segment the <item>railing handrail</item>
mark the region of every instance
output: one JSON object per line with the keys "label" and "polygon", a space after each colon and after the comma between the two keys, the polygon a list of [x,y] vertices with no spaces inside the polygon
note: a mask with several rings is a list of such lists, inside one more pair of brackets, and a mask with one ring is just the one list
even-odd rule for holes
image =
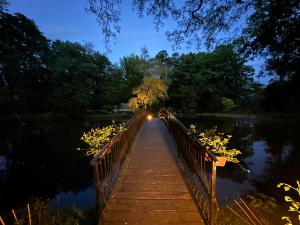
{"label": "railing handrail", "polygon": [[128,128],[127,129],[121,132],[119,132],[113,136],[111,140],[105,144],[93,158],[90,162],[90,166],[91,164],[92,166],[99,160],[107,154],[111,148],[113,144],[114,143],[125,133],[132,122],[135,118],[135,114],[125,123],[124,128]]}
{"label": "railing handrail", "polygon": [[190,131],[170,112],[168,110],[169,115],[177,122],[186,133],[188,135],[189,135],[192,140],[199,145],[204,148],[205,148],[205,150],[209,156],[213,160],[216,162],[217,161],[217,157],[216,156],[208,147],[209,146],[207,146],[202,143],[194,136],[190,135]]}
{"label": "railing handrail", "polygon": [[90,163],[93,168],[94,172],[94,176],[96,188],[96,199],[97,209],[99,213],[98,216],[98,225],[102,224],[103,211],[106,205],[112,189],[115,183],[123,163],[129,154],[131,149],[131,146],[139,129],[143,122],[145,117],[145,111],[142,110],[135,113],[127,122],[124,126],[126,129],[123,131],[116,134],[109,142],[105,144],[93,158]]}
{"label": "railing handrail", "polygon": [[[187,128],[171,113],[167,109],[163,109],[159,112],[159,116],[162,117],[166,120],[168,128],[174,139],[177,145],[178,150],[191,170],[192,173],[187,172],[188,175],[187,182],[190,188],[190,190],[194,198],[201,210],[202,217],[205,224],[210,225],[216,225],[217,214],[218,206],[216,198],[216,174],[217,158],[213,152],[209,150],[209,147],[203,144],[193,136],[192,136]],[[196,177],[193,177],[195,173]],[[208,200],[209,204],[206,204]]]}

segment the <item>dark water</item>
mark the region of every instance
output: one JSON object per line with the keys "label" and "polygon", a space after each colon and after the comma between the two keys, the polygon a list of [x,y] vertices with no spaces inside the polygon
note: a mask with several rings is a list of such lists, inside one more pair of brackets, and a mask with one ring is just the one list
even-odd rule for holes
{"label": "dark water", "polygon": [[250,169],[250,174],[244,170],[237,164],[227,163],[225,167],[217,167],[217,193],[218,201],[222,204],[230,202],[235,198],[250,193],[256,192],[263,193],[278,199],[282,199],[282,191],[275,187],[280,182],[286,182],[296,186],[296,179],[300,180],[300,139],[299,124],[292,121],[263,118],[257,119],[253,118],[242,118],[236,119],[230,118],[210,117],[207,116],[194,119],[180,118],[186,126],[192,124],[197,124],[202,129],[212,128],[216,125],[219,130],[227,134],[233,134],[230,144],[231,148],[241,149],[242,153],[239,157],[242,166],[246,169]]}
{"label": "dark water", "polygon": [[[81,152],[74,150],[78,147],[86,147],[80,140],[82,133],[90,128],[108,123],[108,121],[104,121],[85,119],[87,120],[78,120],[29,124],[25,127],[5,125],[1,125],[0,130],[0,211],[25,206],[32,198],[37,197],[49,200],[52,207],[59,208],[78,207],[82,209],[88,209],[95,206],[95,192],[92,181],[92,172],[89,163],[90,159]],[[240,149],[243,153],[240,158],[243,166],[251,170],[250,174],[245,171],[235,164],[228,164],[223,168],[217,167],[217,194],[219,202],[224,204],[241,195],[252,192],[261,192],[275,197],[282,198],[276,185],[279,181],[295,184],[296,179],[300,180],[300,148],[299,123],[276,120],[233,119],[209,117],[199,117],[195,119],[179,118],[187,125],[194,123],[199,124],[200,128],[211,128],[217,125],[221,131],[233,135],[231,146]]]}
{"label": "dark water", "polygon": [[40,198],[49,202],[51,207],[62,209],[70,207],[77,207],[84,210],[94,207],[95,201],[95,193],[92,176],[92,171],[89,164],[91,157],[85,157],[83,153],[75,149],[79,147],[83,148],[87,147],[80,139],[83,132],[88,130],[92,127],[102,126],[112,121],[97,120],[91,119],[71,120],[37,123],[32,124],[28,123],[26,126],[14,126],[7,124],[1,124],[0,131],[0,212],[14,208],[23,207],[34,198]]}

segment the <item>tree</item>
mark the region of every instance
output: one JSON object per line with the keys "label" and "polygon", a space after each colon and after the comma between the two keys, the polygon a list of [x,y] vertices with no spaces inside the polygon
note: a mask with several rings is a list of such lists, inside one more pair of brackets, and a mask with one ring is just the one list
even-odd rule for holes
{"label": "tree", "polygon": [[0,73],[1,77],[0,84],[1,92],[7,94],[2,101],[2,104],[4,100],[9,106],[8,108],[14,107],[18,107],[18,105],[24,105],[29,109],[33,107],[41,107],[45,97],[47,94],[51,75],[47,65],[48,61],[49,45],[48,41],[44,35],[39,30],[35,23],[22,14],[18,13],[14,15],[2,12],[0,15],[0,37]]}
{"label": "tree", "polygon": [[168,83],[168,78],[170,73],[172,69],[172,63],[171,59],[168,55],[168,54],[166,50],[161,50],[163,51],[158,52],[155,57],[151,60],[153,62],[151,62],[153,69],[154,74],[160,75],[158,76],[167,83]]}
{"label": "tree", "polygon": [[236,106],[233,100],[229,98],[224,97],[220,97],[222,98],[220,99],[222,104],[222,107],[224,112],[229,112],[233,110],[235,107],[236,109]]}
{"label": "tree", "polygon": [[[174,30],[166,32],[168,39],[177,47],[184,43],[198,47],[202,46],[203,42],[209,47],[218,42],[229,43],[234,39],[239,38],[244,28],[243,37],[245,41],[244,51],[255,56],[259,54],[267,57],[266,69],[270,72],[277,73],[281,78],[285,77],[289,77],[299,74],[299,61],[300,56],[298,31],[300,28],[300,2],[297,0],[229,0],[225,1],[221,0],[187,0],[180,2],[173,0],[132,0],[133,8],[141,18],[145,15],[154,17],[154,24],[157,29],[163,26],[165,21],[171,18],[176,24]],[[115,37],[120,32],[121,0],[86,0],[89,4],[88,10],[96,14],[99,23],[105,37],[105,43],[108,43],[111,37]]]}
{"label": "tree", "polygon": [[267,59],[266,70],[271,74],[279,75],[281,80],[288,78],[289,79],[294,79],[294,77],[300,75],[300,39],[299,35],[300,25],[300,2],[297,0],[271,0],[257,1],[255,4],[255,10],[248,22],[248,26],[244,31],[246,41],[244,43],[244,51],[248,54],[256,55],[258,53]]}
{"label": "tree", "polygon": [[191,53],[181,56],[170,75],[169,95],[170,97],[169,104],[179,111],[218,111],[222,109],[222,97],[230,98],[240,107],[244,105],[248,102],[248,94],[252,86],[253,80],[253,68],[245,65],[245,61],[240,54],[237,53],[232,45],[225,46],[220,46],[210,53]]}
{"label": "tree", "polygon": [[300,97],[300,92],[299,88],[300,82],[300,77],[296,77],[295,79],[283,81],[279,81],[279,80],[271,82],[264,90],[264,94],[263,97],[265,97],[261,100],[261,104],[264,109],[268,112],[272,112],[272,111],[284,113],[284,112],[295,113],[299,113],[300,111],[300,105],[299,101]]}
{"label": "tree", "polygon": [[[254,4],[255,0],[246,0],[242,1],[238,0],[231,0],[227,1],[215,0],[206,1],[202,0],[186,0],[180,3],[174,0],[161,1],[153,0],[132,0],[133,8],[141,18],[146,14],[154,18],[154,24],[156,28],[163,26],[165,20],[171,17],[177,24],[174,30],[167,32],[167,37],[177,45],[181,44],[184,41],[189,44],[193,43],[198,46],[201,44],[201,40],[205,39],[206,44],[210,45],[215,38],[217,34],[231,29],[233,24],[238,25],[239,20],[245,15],[244,13]],[[121,0],[86,0],[89,4],[88,10],[96,15],[98,22],[101,27],[106,45],[109,46],[109,42],[111,38],[115,38],[120,31],[120,25],[119,25],[121,13]]]}
{"label": "tree", "polygon": [[158,102],[167,98],[167,87],[165,83],[161,80],[154,77],[146,77],[141,85],[133,91],[134,97],[129,100],[129,106],[133,109],[135,110],[139,108],[143,108],[146,109],[150,107],[154,104],[160,103]]}
{"label": "tree", "polygon": [[102,106],[105,99],[105,85],[108,75],[110,72],[111,64],[107,57],[102,55],[98,52],[94,52],[78,43],[65,42],[59,41],[54,41],[51,45],[51,49],[50,66],[53,72],[54,82],[53,93],[52,91],[51,101],[55,109],[75,113],[84,111],[89,108],[99,108]]}
{"label": "tree", "polygon": [[123,57],[123,58],[120,63],[121,68],[123,75],[127,82],[129,92],[141,84],[143,79],[148,73],[148,69],[149,65],[148,66],[148,61],[138,56],[134,55],[129,55],[131,56]]}
{"label": "tree", "polygon": [[5,11],[8,4],[8,1],[6,0],[0,0],[0,13]]}
{"label": "tree", "polygon": [[129,98],[131,97],[131,93],[129,87],[128,89],[128,84],[126,79],[123,77],[122,72],[120,68],[113,68],[110,75],[107,77],[104,88],[104,102],[103,102],[105,107],[111,109],[115,106],[118,106],[122,103],[128,102]]}

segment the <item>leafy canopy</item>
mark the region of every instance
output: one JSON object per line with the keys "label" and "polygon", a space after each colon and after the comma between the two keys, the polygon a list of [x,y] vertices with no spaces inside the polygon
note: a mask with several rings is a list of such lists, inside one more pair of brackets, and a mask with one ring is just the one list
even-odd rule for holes
{"label": "leafy canopy", "polygon": [[45,36],[41,33],[35,23],[24,15],[17,13],[14,15],[0,11],[0,75],[1,73],[0,88],[1,92],[0,102],[5,102],[10,99],[10,105],[26,104],[32,107],[34,100],[42,102],[47,91],[47,87],[49,83],[50,72],[47,67],[47,63],[49,52],[49,43]]}
{"label": "leafy canopy", "polygon": [[138,109],[139,108],[143,108],[145,109],[150,106],[158,102],[167,98],[167,87],[165,83],[160,79],[158,79],[154,77],[145,77],[141,85],[133,91],[134,97],[129,100],[129,106],[134,110]]}
{"label": "leafy canopy", "polygon": [[200,53],[190,53],[179,57],[170,74],[169,75],[169,93],[170,99],[168,103],[178,111],[219,111],[223,110],[221,98],[224,97],[231,99],[239,106],[245,106],[249,98],[248,94],[252,92],[252,87],[254,83],[253,78],[253,68],[246,65],[246,61],[242,56],[236,52],[233,45],[228,45],[224,46],[220,46],[210,53],[198,52]]}
{"label": "leafy canopy", "polygon": [[50,66],[53,72],[54,84],[54,89],[50,99],[54,107],[58,110],[63,110],[67,109],[73,112],[80,112],[93,105],[99,105],[104,101],[103,86],[109,73],[110,73],[111,64],[107,57],[102,55],[97,52],[93,52],[89,48],[78,43],[65,42],[59,41],[53,41],[51,47]]}
{"label": "leafy canopy", "polygon": [[[282,77],[289,77],[299,73],[300,63],[300,48],[298,31],[300,30],[300,4],[299,0],[204,0],[187,0],[183,1],[167,0],[132,0],[132,8],[141,18],[145,15],[153,17],[155,26],[157,29],[163,26],[165,21],[172,20],[176,23],[175,28],[166,32],[168,39],[178,48],[184,43],[198,47],[202,47],[203,41],[209,48],[215,44],[228,43],[235,39],[242,37],[243,41],[243,51],[248,55],[261,55],[267,58],[266,69],[270,72],[274,73]],[[87,0],[88,4],[88,10],[96,15],[104,36],[105,43],[109,51],[111,39],[116,38],[120,31],[121,9],[122,0]]]}

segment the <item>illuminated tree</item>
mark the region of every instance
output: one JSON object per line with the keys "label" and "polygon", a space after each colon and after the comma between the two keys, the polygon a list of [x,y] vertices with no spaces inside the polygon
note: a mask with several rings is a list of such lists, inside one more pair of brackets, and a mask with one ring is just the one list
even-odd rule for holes
{"label": "illuminated tree", "polygon": [[137,108],[142,108],[146,109],[152,105],[155,104],[159,103],[161,100],[165,100],[168,96],[167,95],[167,87],[165,83],[161,80],[154,77],[148,77],[144,78],[143,83],[135,89],[134,89],[133,93],[135,96],[129,100],[129,106],[134,110],[139,109]]}

